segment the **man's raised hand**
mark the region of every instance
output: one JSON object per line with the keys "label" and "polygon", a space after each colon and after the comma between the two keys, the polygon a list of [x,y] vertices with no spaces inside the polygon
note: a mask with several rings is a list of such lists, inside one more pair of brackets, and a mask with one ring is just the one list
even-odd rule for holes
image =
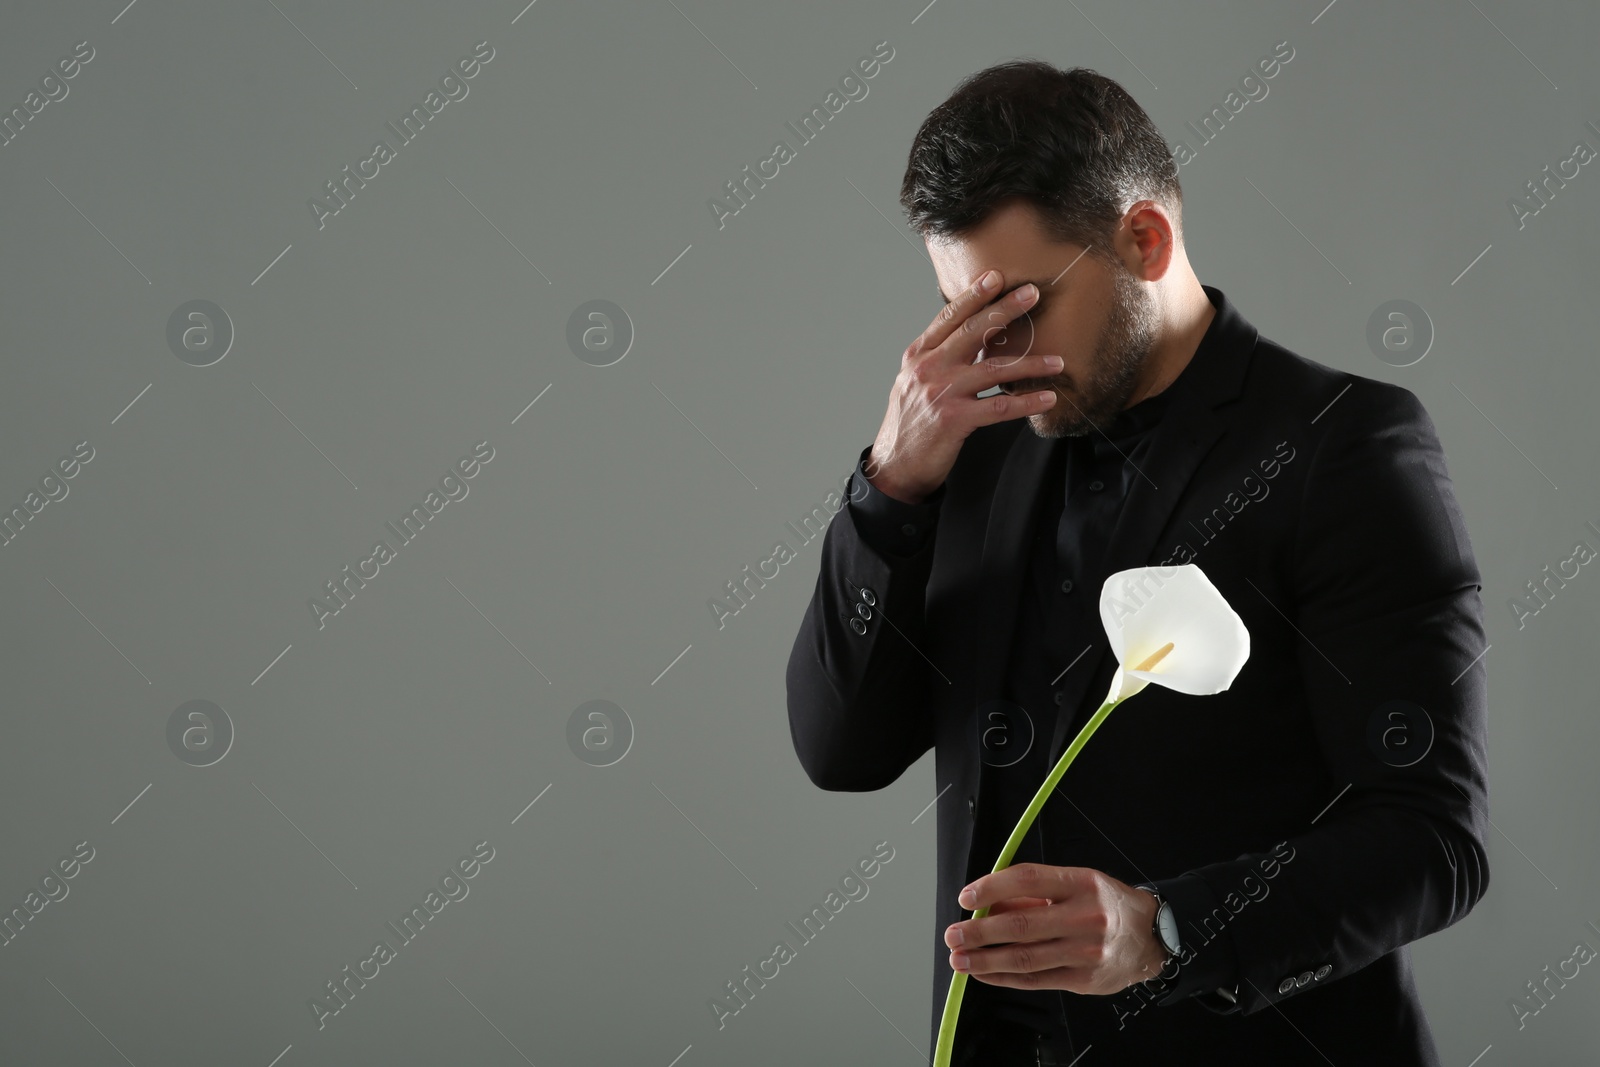
{"label": "man's raised hand", "polygon": [[1051,391],[1012,395],[1002,392],[979,400],[977,394],[1003,382],[1051,377],[1063,367],[1061,356],[1049,355],[977,359],[987,340],[1037,301],[1037,288],[1030,284],[994,300],[1003,282],[999,271],[991,270],[944,308],[903,354],[886,414],[865,465],[869,481],[884,494],[909,503],[921,502],[944,482],[966,438],[978,427],[1042,412],[1052,406],[1057,396]]}

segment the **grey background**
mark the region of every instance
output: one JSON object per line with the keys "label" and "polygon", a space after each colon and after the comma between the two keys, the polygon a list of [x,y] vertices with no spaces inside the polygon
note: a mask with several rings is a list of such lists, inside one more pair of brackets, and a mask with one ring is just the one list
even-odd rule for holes
{"label": "grey background", "polygon": [[[0,955],[0,1061],[9,1064],[916,1064],[926,1053],[934,846],[932,756],[875,795],[819,793],[792,756],[782,668],[816,575],[816,541],[719,631],[707,603],[838,485],[878,425],[901,350],[938,310],[927,258],[894,203],[913,130],[965,73],[1019,54],[1093,67],[1123,82],[1175,142],[1284,39],[1295,57],[1182,173],[1191,262],[1268,336],[1317,361],[1412,388],[1437,421],[1483,574],[1491,647],[1492,887],[1467,920],[1414,946],[1419,985],[1446,1064],[1594,1063],[1600,980],[1589,966],[1519,1032],[1509,1001],[1600,923],[1591,673],[1600,582],[1589,567],[1520,631],[1506,601],[1597,524],[1594,256],[1600,180],[1592,163],[1520,232],[1507,201],[1582,140],[1600,148],[1596,8],[1586,3],[1080,3],[747,5],[719,1],[433,3],[8,2],[0,14],[0,105],[9,110],[81,39],[97,55],[1,154],[4,343],[0,382],[0,503],[9,510],[82,439],[97,455],[0,555],[5,691],[0,767],[0,903],[9,911],[81,840],[96,856]],[[469,888],[321,1031],[306,1004],[481,839],[497,851]],[[483,438],[496,459],[323,630],[306,603]],[[870,888],[721,1031],[706,1005],[881,840],[896,850]],[[306,205],[482,39],[497,53],[456,101],[319,232]],[[707,204],[884,39],[896,54],[817,138],[720,231]],[[629,355],[604,369],[579,361],[564,340],[572,310],[595,298],[621,305],[638,331]],[[193,298],[222,305],[238,335],[220,363],[193,368],[166,347],[167,316]],[[1391,298],[1419,303],[1438,333],[1421,363],[1389,367],[1365,343],[1368,316]],[[238,733],[224,760],[198,769],[167,748],[168,716],[194,698],[221,704]],[[592,698],[625,708],[637,735],[625,759],[596,769],[568,750],[568,716]]]}

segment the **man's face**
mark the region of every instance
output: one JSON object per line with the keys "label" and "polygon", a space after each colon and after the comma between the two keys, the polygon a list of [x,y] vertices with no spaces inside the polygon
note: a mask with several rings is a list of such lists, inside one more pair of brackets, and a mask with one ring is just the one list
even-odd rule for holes
{"label": "man's face", "polygon": [[1077,436],[1102,428],[1126,406],[1148,356],[1159,335],[1160,320],[1152,284],[1139,280],[1120,263],[1113,269],[1077,245],[1052,242],[1041,232],[1036,211],[1024,201],[1012,201],[997,209],[967,237],[927,242],[942,294],[958,294],[988,268],[1002,271],[1005,292],[1032,280],[1040,297],[1027,313],[988,332],[981,359],[1009,360],[1028,354],[1060,354],[1065,366],[1056,376],[1003,382],[1001,390],[1012,394],[1054,389],[1059,399],[1049,410],[1027,417],[1033,431],[1042,438]]}

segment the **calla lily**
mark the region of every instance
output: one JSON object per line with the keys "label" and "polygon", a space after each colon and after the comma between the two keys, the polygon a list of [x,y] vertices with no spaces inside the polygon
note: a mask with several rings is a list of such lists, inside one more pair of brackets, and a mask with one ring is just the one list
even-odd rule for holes
{"label": "calla lily", "polygon": [[[1104,581],[1100,601],[1100,617],[1118,665],[1104,703],[1074,738],[1035,795],[1004,846],[993,870],[997,872],[1007,867],[1044,804],[1076,756],[1114,708],[1152,683],[1189,695],[1211,695],[1229,688],[1249,656],[1249,634],[1243,623],[1205,574],[1194,563],[1168,567],[1142,567],[1115,572]],[[969,973],[953,973],[935,1048],[934,1067],[949,1067],[956,1025]],[[988,915],[988,907],[975,910],[973,919]]]}
{"label": "calla lily", "polygon": [[[1228,688],[1249,656],[1249,635],[1243,623],[1205,574],[1193,564],[1170,567],[1136,568],[1115,573],[1105,581],[1100,602],[1101,620],[1118,665],[1106,701],[1116,703],[1140,692],[1150,681],[1188,695],[1212,695]],[[1172,651],[1152,667],[1145,667],[1144,659],[1169,643]]]}

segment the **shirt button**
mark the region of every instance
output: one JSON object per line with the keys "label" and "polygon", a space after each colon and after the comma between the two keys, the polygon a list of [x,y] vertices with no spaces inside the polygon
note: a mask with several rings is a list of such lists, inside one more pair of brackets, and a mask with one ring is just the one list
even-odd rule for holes
{"label": "shirt button", "polygon": [[1073,581],[1069,579],[1066,579],[1061,582],[1060,588],[1063,593],[1070,593],[1072,590],[1074,585]]}
{"label": "shirt button", "polygon": [[1299,974],[1295,980],[1295,984],[1301,988],[1308,984],[1313,980],[1313,972],[1306,971]]}
{"label": "shirt button", "polygon": [[1277,991],[1281,994],[1286,994],[1295,987],[1295,979],[1292,977],[1287,977],[1281,981]]}
{"label": "shirt button", "polygon": [[864,603],[858,602],[855,606],[856,614],[864,620],[872,618],[872,609]]}
{"label": "shirt button", "polygon": [[859,618],[852,618],[848,621],[851,627],[858,635],[864,636],[867,632],[867,625]]}
{"label": "shirt button", "polygon": [[1314,980],[1319,980],[1327,976],[1331,971],[1331,965],[1323,964],[1315,971],[1313,976]]}
{"label": "shirt button", "polygon": [[875,605],[877,600],[874,591],[867,587],[861,587],[859,594],[862,600],[869,605]]}
{"label": "shirt button", "polygon": [[901,533],[908,537],[915,535],[917,532],[917,527],[913,524],[902,524]]}
{"label": "shirt button", "polygon": [[1104,488],[1104,484],[1100,479],[1089,481],[1087,488],[1092,491],[1099,491]]}
{"label": "shirt button", "polygon": [[1063,704],[1065,700],[1065,692],[1061,690],[1054,691],[1053,697],[1054,703],[1059,706]]}

